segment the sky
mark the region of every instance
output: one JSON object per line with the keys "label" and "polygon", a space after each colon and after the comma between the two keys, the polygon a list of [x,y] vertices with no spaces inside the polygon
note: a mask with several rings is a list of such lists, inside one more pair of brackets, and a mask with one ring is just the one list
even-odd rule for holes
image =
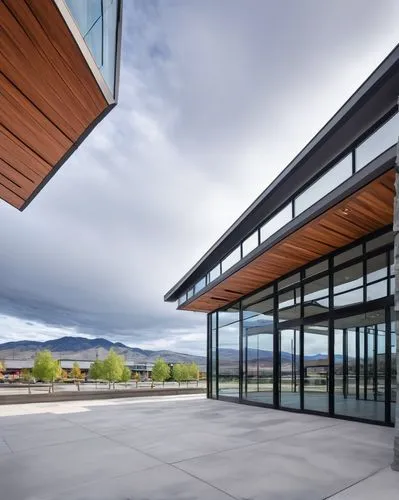
{"label": "sky", "polygon": [[281,0],[145,0],[124,2],[121,78],[118,106],[105,118],[23,213],[0,201],[0,341],[27,339],[46,340],[67,335],[99,336],[139,347],[205,354],[206,315],[176,311],[176,304],[163,303],[163,296],[237,218],[317,132],[395,46],[399,38],[399,2],[395,0],[337,0],[333,2]]}

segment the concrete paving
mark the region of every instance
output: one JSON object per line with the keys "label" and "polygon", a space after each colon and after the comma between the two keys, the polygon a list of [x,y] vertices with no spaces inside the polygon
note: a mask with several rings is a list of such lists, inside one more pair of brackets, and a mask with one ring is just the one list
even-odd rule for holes
{"label": "concrete paving", "polygon": [[229,499],[264,500],[309,500],[390,499],[399,497],[399,474],[388,469],[392,458],[393,429],[370,425],[209,400],[195,395],[124,400],[54,403],[6,406],[0,407],[0,499],[11,500],[223,500]]}

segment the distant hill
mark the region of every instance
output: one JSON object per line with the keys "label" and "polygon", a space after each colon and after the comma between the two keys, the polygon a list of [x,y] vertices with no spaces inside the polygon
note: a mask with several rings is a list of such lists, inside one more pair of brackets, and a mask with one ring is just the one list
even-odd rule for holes
{"label": "distant hill", "polygon": [[157,351],[140,349],[127,346],[119,342],[114,343],[103,338],[90,339],[83,337],[74,337],[67,336],[60,338],[42,342],[37,341],[25,340],[0,344],[0,359],[28,359],[34,357],[37,351],[47,349],[53,353],[57,358],[87,360],[95,360],[97,355],[99,359],[104,359],[112,347],[119,354],[124,356],[127,361],[133,361],[137,363],[149,362],[153,362],[159,357],[164,358],[167,362],[172,363],[195,362],[202,365],[206,363],[206,358],[202,356],[198,356],[166,350]]}

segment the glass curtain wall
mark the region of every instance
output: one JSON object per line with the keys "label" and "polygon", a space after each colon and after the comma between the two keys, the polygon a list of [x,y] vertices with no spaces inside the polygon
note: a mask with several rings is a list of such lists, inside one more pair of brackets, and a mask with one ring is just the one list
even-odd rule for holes
{"label": "glass curtain wall", "polygon": [[234,398],[240,401],[280,408],[306,411],[372,421],[388,424],[394,422],[396,390],[396,343],[393,298],[394,289],[393,240],[392,232],[386,231],[344,249],[275,282],[247,297],[228,309],[212,313],[209,325],[208,350],[211,354],[209,383],[211,397]]}

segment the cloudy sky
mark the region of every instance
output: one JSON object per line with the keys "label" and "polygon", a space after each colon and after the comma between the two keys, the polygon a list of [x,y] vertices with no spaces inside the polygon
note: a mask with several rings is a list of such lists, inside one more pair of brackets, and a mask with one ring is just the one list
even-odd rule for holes
{"label": "cloudy sky", "polygon": [[0,342],[26,338],[41,340],[68,335],[102,336],[144,348],[164,348],[200,354],[205,352],[205,315],[175,311],[175,305],[163,303],[163,294],[189,269],[347,99],[398,42],[399,1],[395,0],[337,0],[328,3],[317,0],[159,0],[125,1],[120,96],[119,106],[102,122],[23,214],[0,202]]}

